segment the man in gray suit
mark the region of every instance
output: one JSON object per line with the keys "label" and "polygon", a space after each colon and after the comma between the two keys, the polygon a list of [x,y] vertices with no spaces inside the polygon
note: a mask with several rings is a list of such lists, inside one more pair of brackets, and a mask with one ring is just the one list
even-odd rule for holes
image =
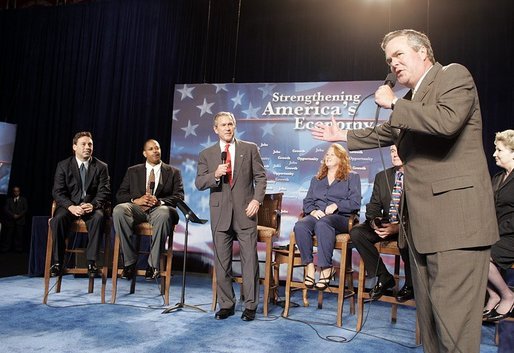
{"label": "man in gray suit", "polygon": [[132,240],[133,226],[143,222],[148,222],[152,225],[153,231],[151,246],[145,277],[148,281],[160,277],[160,253],[167,236],[173,237],[173,226],[178,223],[179,218],[175,208],[178,199],[184,200],[184,193],[181,175],[179,170],[161,161],[161,152],[159,143],[155,140],[149,139],[144,143],[143,154],[146,159],[145,163],[129,167],[116,195],[118,204],[113,211],[113,222],[116,233],[120,238],[123,253],[124,267],[121,278],[131,280],[135,274],[138,256]]}
{"label": "man in gray suit", "polygon": [[210,189],[210,218],[214,244],[214,258],[217,281],[217,287],[218,301],[221,309],[215,314],[215,318],[221,320],[233,315],[236,301],[232,285],[232,244],[235,236],[240,245],[242,267],[244,310],[241,318],[245,321],[252,321],[255,317],[259,296],[257,245],[257,213],[265,195],[266,187],[266,173],[257,146],[253,143],[235,139],[236,120],[231,112],[219,112],[214,118],[214,130],[219,137],[220,141],[202,151],[199,156],[197,175],[195,182],[196,187],[200,190]]}
{"label": "man in gray suit", "polygon": [[382,43],[388,65],[401,84],[412,90],[404,97],[399,99],[388,85],[380,86],[375,94],[375,101],[379,106],[393,110],[389,120],[375,129],[374,133],[367,135],[373,128],[349,132],[338,128],[334,119],[330,126],[319,126],[311,131],[315,138],[330,141],[340,140],[347,141],[350,150],[368,149],[383,145],[396,144],[405,169],[404,182],[403,213],[405,228],[400,230],[400,240],[407,240],[409,245],[415,295],[422,341],[426,352],[446,352],[479,353],[481,325],[491,245],[498,241],[498,228],[496,221],[492,189],[482,141],[482,122],[477,92],[472,76],[466,68],[458,64],[443,66],[435,61],[429,39],[422,33],[412,30],[400,30],[387,34]]}

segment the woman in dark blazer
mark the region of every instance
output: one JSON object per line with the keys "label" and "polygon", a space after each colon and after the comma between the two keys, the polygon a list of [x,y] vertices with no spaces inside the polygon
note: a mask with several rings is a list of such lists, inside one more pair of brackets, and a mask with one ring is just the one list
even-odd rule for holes
{"label": "woman in dark blazer", "polygon": [[[301,255],[302,264],[306,265],[306,271],[305,284],[307,288],[314,288],[322,290],[328,287],[331,278],[335,272],[332,266],[332,257],[336,234],[348,232],[348,221],[350,214],[356,212],[360,209],[361,195],[361,189],[360,178],[358,174],[351,172],[350,160],[347,151],[340,145],[335,143],[330,146],[325,155],[320,168],[316,176],[312,178],[309,189],[303,203],[303,211],[305,216],[294,225],[295,238]],[[313,260],[313,235],[317,235],[318,251],[318,266],[320,271],[319,282],[315,283],[315,266]]]}
{"label": "woman in dark blazer", "polygon": [[493,176],[492,181],[495,199],[496,212],[498,223],[500,236],[500,240],[493,245],[491,249],[491,260],[488,277],[488,285],[487,290],[489,298],[484,309],[484,318],[489,321],[497,321],[513,315],[514,311],[514,294],[506,284],[500,271],[510,268],[514,262],[514,177],[512,171],[514,168],[514,130],[506,130],[496,134],[495,141],[495,151],[493,155],[498,166],[505,169]]}

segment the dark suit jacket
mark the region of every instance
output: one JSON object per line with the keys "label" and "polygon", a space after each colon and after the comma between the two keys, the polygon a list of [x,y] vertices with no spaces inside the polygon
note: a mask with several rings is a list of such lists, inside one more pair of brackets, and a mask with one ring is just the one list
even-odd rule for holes
{"label": "dark suit jacket", "polygon": [[[409,224],[414,244],[419,253],[427,253],[493,245],[498,239],[497,225],[491,183],[482,142],[482,121],[477,91],[471,75],[466,68],[458,64],[451,64],[444,67],[437,62],[426,75],[412,100],[398,99],[389,121],[377,127],[376,132],[365,138],[358,138],[353,133],[348,133],[348,146],[350,150],[366,149],[378,147],[377,137],[380,137],[382,147],[394,144],[398,147],[398,153],[404,164],[404,193],[409,214]],[[369,128],[357,134],[362,137]]]}
{"label": "dark suit jacket", "polygon": [[[492,181],[495,197],[495,204],[500,236],[510,235],[510,236],[514,235],[514,174],[511,173],[503,183],[502,182],[505,172],[500,172],[493,176]],[[512,250],[514,253],[514,248]]]}
{"label": "dark suit jacket", "polygon": [[[82,189],[82,185],[80,175],[76,158],[73,156],[58,163],[54,178],[53,197],[59,207],[67,208],[73,205],[79,205],[81,201]],[[107,164],[92,156],[88,169],[85,183],[86,191],[86,197],[84,202],[92,204],[95,209],[101,208],[110,201],[111,192],[110,189],[110,179]]]}
{"label": "dark suit jacket", "polygon": [[[28,210],[28,206],[27,199],[20,195],[18,200],[15,204],[13,197],[8,198],[6,202],[5,209],[10,221],[11,221],[15,224],[21,225],[25,225],[25,215]],[[19,219],[14,219],[14,214],[20,215]]]}
{"label": "dark suit jacket", "polygon": [[266,173],[257,147],[254,143],[235,140],[235,159],[232,192],[220,182],[215,181],[214,173],[221,161],[221,151],[219,143],[213,145],[200,152],[195,186],[200,190],[210,189],[210,206],[211,226],[212,230],[227,231],[232,223],[232,213],[242,228],[256,227],[257,223],[256,217],[250,218],[246,216],[245,209],[253,198],[262,204],[266,190]]}
{"label": "dark suit jacket", "polygon": [[366,206],[366,220],[370,221],[377,217],[389,218],[389,209],[391,201],[391,192],[394,186],[396,167],[385,169],[376,174],[372,194],[369,202]]}
{"label": "dark suit jacket", "polygon": [[[163,162],[161,166],[161,172],[157,187],[154,194],[158,200],[164,202],[164,205],[176,207],[178,199],[183,200],[184,198],[184,193],[183,184],[180,171],[177,169]],[[129,167],[127,171],[116,195],[117,203],[124,203],[143,196],[146,192],[146,167],[144,163]]]}

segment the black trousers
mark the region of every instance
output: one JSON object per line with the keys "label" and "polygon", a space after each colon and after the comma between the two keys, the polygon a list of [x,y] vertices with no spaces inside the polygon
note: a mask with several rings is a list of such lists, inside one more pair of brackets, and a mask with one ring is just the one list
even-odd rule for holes
{"label": "black trousers", "polygon": [[[53,235],[53,263],[63,263],[64,252],[65,248],[65,238],[72,222],[78,218],[73,215],[67,210],[59,206],[55,211],[53,217],[50,221],[50,225]],[[99,251],[99,246],[102,235],[102,231],[104,223],[104,211],[101,209],[97,209],[92,212],[82,217],[86,225],[88,232],[88,242],[86,252],[87,261],[96,261],[96,258]]]}
{"label": "black trousers", "polygon": [[[368,276],[377,276],[382,282],[392,275],[388,271],[381,258],[379,253],[374,244],[380,241],[387,240],[397,240],[397,234],[386,239],[379,237],[367,222],[354,226],[350,232],[350,236],[353,244],[359,253],[364,262]],[[405,265],[405,284],[412,287],[412,283],[411,270],[409,260],[408,248],[406,247],[403,249],[399,249],[403,261]]]}

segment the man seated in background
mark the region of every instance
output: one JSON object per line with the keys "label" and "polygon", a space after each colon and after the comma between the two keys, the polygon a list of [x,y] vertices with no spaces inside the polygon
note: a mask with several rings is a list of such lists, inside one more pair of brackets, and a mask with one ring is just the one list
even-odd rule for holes
{"label": "man seated in background", "polygon": [[[377,276],[376,284],[369,293],[371,299],[377,300],[389,289],[395,286],[394,277],[387,270],[374,243],[385,240],[397,240],[400,224],[398,208],[403,188],[403,164],[397,153],[397,146],[391,145],[390,151],[393,167],[383,170],[376,175],[370,201],[366,206],[366,222],[352,228],[350,235],[352,241],[363,260],[368,276]],[[396,301],[402,302],[414,298],[409,260],[408,247],[399,248],[405,267],[405,284],[396,295]]]}

